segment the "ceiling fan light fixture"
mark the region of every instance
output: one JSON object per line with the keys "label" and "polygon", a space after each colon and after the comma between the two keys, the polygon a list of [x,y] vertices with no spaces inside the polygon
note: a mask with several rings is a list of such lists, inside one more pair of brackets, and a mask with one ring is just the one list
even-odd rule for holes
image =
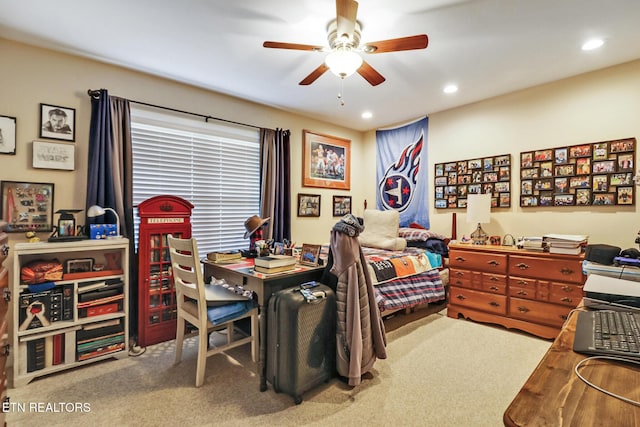
{"label": "ceiling fan light fixture", "polygon": [[328,54],[325,59],[325,63],[332,73],[342,78],[350,76],[362,65],[363,61],[362,57],[351,49],[341,47]]}

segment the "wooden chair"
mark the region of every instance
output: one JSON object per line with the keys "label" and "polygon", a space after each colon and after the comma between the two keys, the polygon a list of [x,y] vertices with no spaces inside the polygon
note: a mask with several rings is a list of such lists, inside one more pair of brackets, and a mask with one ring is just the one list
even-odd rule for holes
{"label": "wooden chair", "polygon": [[[213,324],[208,317],[208,310],[202,270],[195,238],[181,239],[168,235],[168,243],[172,268],[177,301],[177,323],[175,364],[181,361],[186,322],[198,329],[187,336],[198,335],[198,348],[196,378],[196,387],[200,387],[204,382],[206,363],[206,358],[235,347],[246,344],[251,343],[251,354],[253,362],[257,362],[258,354],[258,308],[254,308],[220,324]],[[247,317],[251,317],[251,335],[234,341],[234,322]],[[209,333],[226,329],[226,343],[221,345],[209,347]]]}

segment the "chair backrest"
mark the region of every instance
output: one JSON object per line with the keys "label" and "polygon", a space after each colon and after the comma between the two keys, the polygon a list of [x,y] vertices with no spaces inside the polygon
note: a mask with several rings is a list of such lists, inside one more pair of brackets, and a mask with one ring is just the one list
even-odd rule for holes
{"label": "chair backrest", "polygon": [[175,238],[170,234],[167,237],[168,243],[175,289],[179,308],[185,296],[198,301],[198,309],[200,319],[206,319],[206,301],[202,269],[198,253],[197,243],[195,238],[183,239]]}

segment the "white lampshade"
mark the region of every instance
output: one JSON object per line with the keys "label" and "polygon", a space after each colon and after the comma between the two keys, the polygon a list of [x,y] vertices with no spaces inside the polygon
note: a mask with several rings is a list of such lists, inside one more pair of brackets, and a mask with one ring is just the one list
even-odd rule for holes
{"label": "white lampshade", "polygon": [[466,221],[469,223],[490,223],[491,203],[491,194],[468,194],[467,199],[467,212]]}
{"label": "white lampshade", "polygon": [[343,78],[351,75],[361,66],[363,61],[360,55],[348,48],[342,47],[338,47],[336,50],[327,55],[325,59],[325,63],[334,74]]}

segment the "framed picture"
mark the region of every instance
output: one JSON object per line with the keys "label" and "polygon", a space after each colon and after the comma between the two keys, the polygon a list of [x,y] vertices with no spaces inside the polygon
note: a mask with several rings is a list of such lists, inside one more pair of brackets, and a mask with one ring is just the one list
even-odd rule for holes
{"label": "framed picture", "polygon": [[333,217],[343,216],[351,213],[351,203],[352,199],[351,196],[337,196],[333,195]]}
{"label": "framed picture", "polygon": [[93,258],[85,258],[83,259],[70,259],[65,261],[65,266],[64,273],[81,273],[90,272],[93,270],[94,260]]}
{"label": "framed picture", "polygon": [[16,127],[17,119],[14,117],[4,116],[0,116],[0,154],[16,155]]}
{"label": "framed picture", "polygon": [[303,186],[314,187],[340,189],[350,190],[350,140],[311,132],[307,130],[303,130],[304,149],[303,162]]}
{"label": "framed picture", "polygon": [[70,141],[75,141],[75,109],[71,108],[63,107],[41,103],[40,106],[40,138],[56,139]]}
{"label": "framed picture", "polygon": [[6,181],[2,181],[0,186],[2,195],[2,203],[0,207],[0,216],[7,224],[5,231],[9,232],[44,231],[52,231],[53,227],[53,219],[54,183],[39,183]]}
{"label": "framed picture", "polygon": [[320,195],[310,194],[304,194],[298,193],[298,216],[303,217],[320,217],[320,212],[321,202],[320,204],[321,197]]}
{"label": "framed picture", "polygon": [[633,189],[630,187],[617,187],[617,203],[621,205],[629,205],[633,204]]}
{"label": "framed picture", "polygon": [[520,167],[523,168],[528,168],[533,167],[533,153],[531,152],[528,152],[524,153],[520,153]]}
{"label": "framed picture", "polygon": [[321,247],[320,245],[307,244],[305,243],[302,247],[300,257],[300,263],[304,265],[317,266],[318,264]]}
{"label": "framed picture", "polygon": [[52,169],[71,170],[75,170],[75,145],[67,143],[58,143],[38,141],[33,141],[33,155],[32,164],[34,168]]}

